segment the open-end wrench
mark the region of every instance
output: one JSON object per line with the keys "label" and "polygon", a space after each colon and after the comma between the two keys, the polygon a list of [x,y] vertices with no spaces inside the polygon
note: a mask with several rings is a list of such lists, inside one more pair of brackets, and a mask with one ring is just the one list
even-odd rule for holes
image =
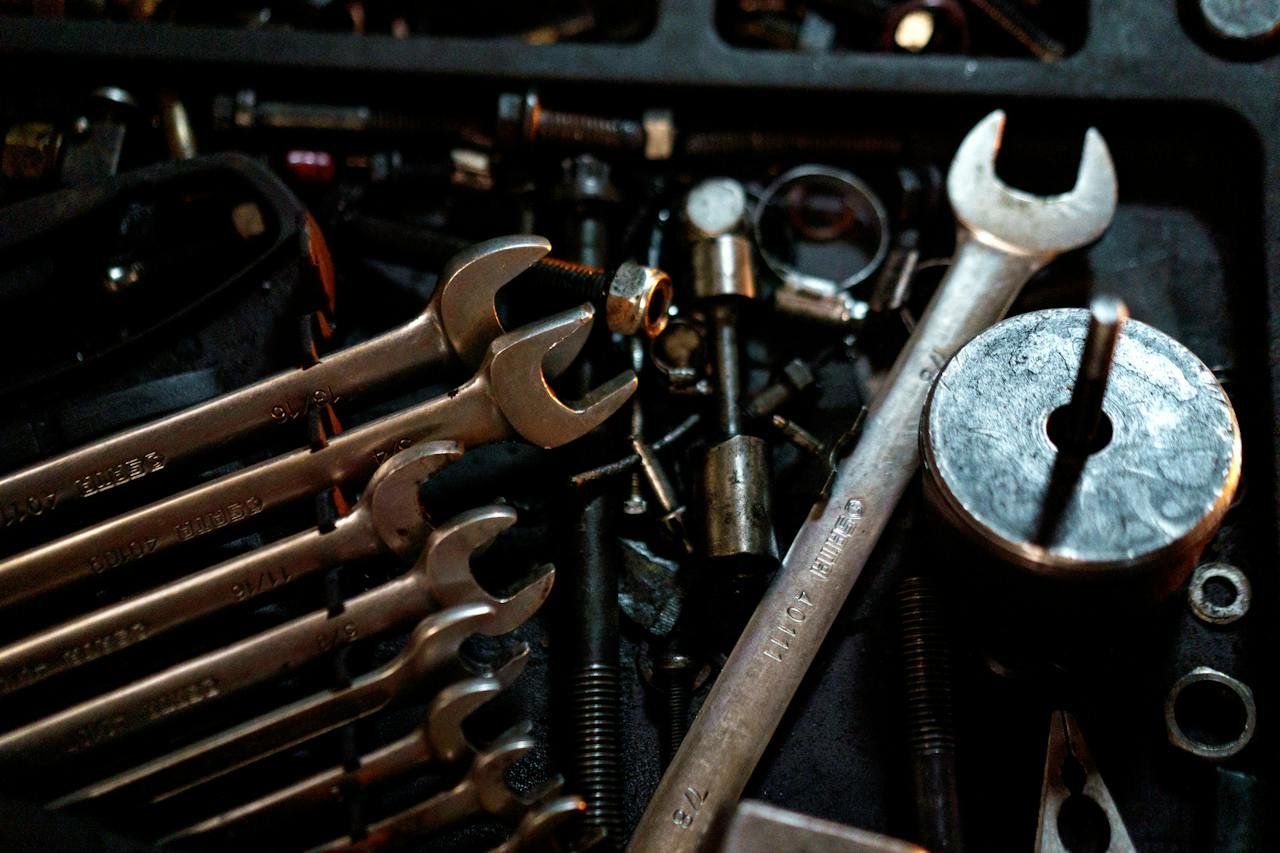
{"label": "open-end wrench", "polygon": [[430,832],[479,814],[486,814],[513,821],[554,794],[560,785],[557,780],[528,795],[517,794],[506,784],[505,773],[509,768],[536,746],[536,741],[528,735],[528,725],[523,725],[502,736],[493,745],[477,754],[465,776],[452,788],[437,794],[420,803],[370,826],[366,835],[360,841],[345,837],[312,849],[319,851],[345,850],[360,851],[400,849]]}
{"label": "open-end wrench", "polygon": [[[454,606],[428,617],[417,626],[402,652],[389,663],[353,681],[349,687],[313,695],[240,724],[76,791],[49,804],[51,810],[88,800],[111,795],[129,800],[170,797],[342,726],[377,713],[420,684],[456,656],[460,644],[495,615],[494,607],[486,602]],[[485,674],[508,686],[523,670],[529,650],[520,644],[506,662]]]}
{"label": "open-end wrench", "polygon": [[331,530],[314,529],[267,545],[132,598],[85,615],[0,649],[0,696],[161,635],[174,628],[229,607],[250,601],[299,579],[337,565],[388,551],[406,559],[420,553],[431,524],[419,500],[419,488],[426,479],[461,455],[462,449],[455,442],[424,442],[390,458],[377,469],[352,512],[338,519]]}
{"label": "open-end wrench", "polygon": [[452,440],[464,447],[518,437],[545,448],[558,447],[589,432],[622,407],[638,384],[634,372],[626,371],[588,393],[576,408],[563,403],[547,383],[543,361],[554,352],[558,360],[576,355],[586,341],[594,311],[584,305],[499,336],[489,345],[485,359],[473,378],[452,392],[337,435],[322,449],[295,451],[230,474],[4,560],[0,565],[0,606],[13,604],[242,522],[267,509],[312,495],[334,484],[365,481],[386,458],[423,440]]}
{"label": "open-end wrench", "polygon": [[971,337],[1002,317],[1030,276],[1060,253],[1091,243],[1108,228],[1117,204],[1116,177],[1107,145],[1095,129],[1087,131],[1075,188],[1062,196],[1040,197],[1009,188],[995,176],[995,161],[1006,119],[999,111],[984,118],[963,140],[948,174],[948,194],[959,224],[954,261],[900,355],[867,417],[857,445],[839,465],[829,498],[816,504],[785,557],[783,565],[743,633],[648,806],[630,845],[634,851],[696,851],[737,799],[920,462],[918,426],[927,392],[941,367]]}
{"label": "open-end wrench", "polygon": [[503,333],[493,300],[497,291],[551,250],[546,240],[531,236],[512,236],[486,241],[454,257],[444,270],[427,308],[409,323],[360,344],[331,354],[305,369],[289,371],[0,478],[0,508],[5,519],[37,520],[75,502],[118,492],[143,478],[152,481],[180,460],[243,438],[272,424],[289,423],[311,410],[455,361],[475,369],[483,360],[488,343]]}
{"label": "open-end wrench", "polygon": [[[489,853],[529,853],[536,850],[553,850],[562,849],[554,846],[554,835],[561,827],[586,812],[586,801],[579,797],[571,795],[554,798],[529,810],[516,826],[508,840],[489,851]],[[604,837],[602,833],[590,840],[583,840],[577,849],[590,849],[591,845]]]}
{"label": "open-end wrench", "polygon": [[0,736],[0,761],[25,758],[49,764],[113,742],[157,722],[171,720],[185,712],[294,670],[341,646],[422,618],[440,607],[476,602],[491,604],[494,614],[476,623],[473,629],[497,636],[522,624],[547,598],[555,575],[550,568],[510,598],[495,598],[476,582],[468,564],[472,553],[488,545],[517,519],[514,509],[494,505],[464,512],[433,531],[415,568],[400,577],[348,600],[338,616],[323,609],[182,663],[19,728]]}
{"label": "open-end wrench", "polygon": [[395,778],[426,766],[456,762],[468,752],[468,743],[462,730],[462,722],[473,711],[503,691],[505,685],[493,677],[478,677],[460,681],[443,689],[428,707],[424,724],[412,733],[362,757],[357,768],[336,767],[320,772],[237,807],[190,826],[159,841],[159,846],[208,838],[228,832],[260,838],[273,827],[311,816],[341,800],[343,781],[352,781],[364,787],[385,779]]}

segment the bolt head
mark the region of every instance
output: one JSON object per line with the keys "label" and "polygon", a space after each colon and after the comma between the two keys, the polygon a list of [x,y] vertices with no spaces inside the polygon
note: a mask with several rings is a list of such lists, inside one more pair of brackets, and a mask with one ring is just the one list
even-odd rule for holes
{"label": "bolt head", "polygon": [[793,359],[782,368],[782,377],[795,391],[800,392],[812,386],[815,381],[815,377],[807,363],[800,359]]}
{"label": "bolt head", "polygon": [[632,335],[642,332],[650,338],[655,337],[665,329],[668,318],[668,310],[672,297],[672,285],[669,277],[664,271],[630,262],[621,264],[611,280],[605,308],[606,319],[609,329],[617,334]]}

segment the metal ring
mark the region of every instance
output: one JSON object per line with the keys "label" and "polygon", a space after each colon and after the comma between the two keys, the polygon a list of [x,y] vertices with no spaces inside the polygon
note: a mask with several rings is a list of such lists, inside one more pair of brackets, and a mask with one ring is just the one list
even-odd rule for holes
{"label": "metal ring", "polygon": [[[1188,591],[1189,604],[1197,617],[1210,624],[1223,625],[1235,622],[1247,614],[1251,601],[1251,585],[1244,573],[1236,567],[1225,563],[1207,563],[1196,568],[1191,578]],[[1221,605],[1210,600],[1207,591],[1208,583],[1213,580],[1224,582],[1233,587],[1234,595],[1229,603]]]}
{"label": "metal ring", "polygon": [[[786,171],[764,190],[753,211],[752,220],[755,243],[766,264],[786,285],[827,295],[847,290],[871,277],[878,269],[888,254],[890,239],[889,217],[883,203],[865,183],[849,172],[818,165],[805,165]],[[831,240],[860,223],[874,235],[875,245],[866,263],[839,282],[802,272],[770,252],[765,241],[762,226],[765,212],[774,201],[804,187],[805,183],[822,183],[839,185],[848,203],[840,212],[844,214],[839,231],[834,231],[829,227],[817,230],[817,240]]]}
{"label": "metal ring", "polygon": [[[1193,755],[1212,760],[1222,760],[1237,754],[1247,746],[1253,737],[1256,725],[1256,707],[1251,689],[1237,679],[1206,666],[1200,666],[1185,675],[1175,683],[1168,696],[1165,706],[1165,719],[1168,738],[1172,745]],[[1194,739],[1187,735],[1178,719],[1177,710],[1178,700],[1189,687],[1205,683],[1223,685],[1231,691],[1239,701],[1244,713],[1244,721],[1240,731],[1232,740],[1224,743],[1211,743]]]}

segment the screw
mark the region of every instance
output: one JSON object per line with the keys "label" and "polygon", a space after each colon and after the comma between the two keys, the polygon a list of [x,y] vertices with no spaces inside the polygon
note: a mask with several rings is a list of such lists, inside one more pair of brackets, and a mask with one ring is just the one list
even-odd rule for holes
{"label": "screw", "polygon": [[688,730],[690,705],[695,664],[692,658],[680,651],[677,642],[673,641],[667,644],[655,667],[663,700],[663,715],[660,745],[662,752],[662,762],[665,767],[674,757]]}
{"label": "screw", "polygon": [[1037,58],[1046,61],[1057,61],[1067,53],[1064,45],[1027,16],[1025,12],[1012,0],[969,0],[970,4],[978,10]]}
{"label": "screw", "polygon": [[497,125],[499,141],[508,145],[519,143],[529,144],[546,143],[639,153],[645,153],[647,135],[643,124],[634,120],[599,117],[586,114],[555,111],[544,109],[536,92],[531,90],[524,94],[506,93],[499,96]]}
{"label": "screw", "polygon": [[802,359],[797,358],[788,362],[780,372],[779,378],[762,389],[754,395],[747,407],[747,413],[753,420],[774,414],[792,399],[811,387],[816,381],[810,365]]}
{"label": "screw", "polygon": [[963,846],[957,789],[950,648],[945,625],[945,610],[937,584],[932,578],[913,576],[905,579],[898,588],[897,599],[906,703],[906,722],[910,746],[918,842],[934,851],[961,851]]}

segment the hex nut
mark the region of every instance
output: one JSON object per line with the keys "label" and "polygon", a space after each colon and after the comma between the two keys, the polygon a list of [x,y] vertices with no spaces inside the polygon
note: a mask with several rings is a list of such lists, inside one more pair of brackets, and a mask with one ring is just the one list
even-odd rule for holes
{"label": "hex nut", "polygon": [[622,263],[611,280],[606,302],[605,311],[608,327],[611,331],[625,335],[632,335],[642,331],[650,338],[656,337],[666,326],[668,315],[667,310],[672,300],[672,286],[669,276],[663,271],[631,262]]}
{"label": "hex nut", "polygon": [[645,141],[644,154],[646,160],[667,160],[673,155],[675,143],[675,130],[672,112],[666,110],[649,110],[642,115]]}

